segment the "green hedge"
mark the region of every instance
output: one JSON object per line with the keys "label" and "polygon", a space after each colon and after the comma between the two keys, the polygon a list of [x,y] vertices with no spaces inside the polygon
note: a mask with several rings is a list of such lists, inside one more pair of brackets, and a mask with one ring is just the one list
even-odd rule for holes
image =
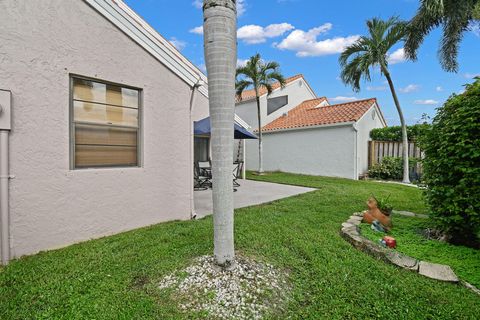
{"label": "green hedge", "polygon": [[452,95],[443,107],[439,108],[431,127],[421,141],[425,153],[424,166],[424,180],[428,187],[426,191],[426,198],[432,212],[432,216],[437,226],[451,237],[451,242],[478,246],[478,233],[480,229],[480,78],[472,84],[467,86],[465,93],[458,95]]}
{"label": "green hedge", "polygon": [[[384,141],[402,141],[402,137],[401,126],[390,126],[392,127],[379,128],[371,130],[370,134],[371,140]],[[429,124],[415,124],[417,125],[407,126],[407,134],[409,141],[417,141],[420,136],[424,134],[426,130],[427,130],[432,126]]]}

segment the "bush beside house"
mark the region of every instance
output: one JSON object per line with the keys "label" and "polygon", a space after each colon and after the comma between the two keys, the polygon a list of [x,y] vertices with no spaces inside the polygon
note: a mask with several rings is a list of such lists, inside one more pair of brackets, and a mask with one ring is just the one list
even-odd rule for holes
{"label": "bush beside house", "polygon": [[431,215],[437,227],[448,235],[452,243],[479,246],[478,234],[480,230],[480,110],[480,80],[478,77],[475,83],[467,86],[465,93],[458,95],[453,94],[443,107],[439,108],[431,128],[427,130],[425,135],[421,140],[425,156],[423,163],[424,169],[424,179],[428,187],[426,191],[426,199],[431,209]]}

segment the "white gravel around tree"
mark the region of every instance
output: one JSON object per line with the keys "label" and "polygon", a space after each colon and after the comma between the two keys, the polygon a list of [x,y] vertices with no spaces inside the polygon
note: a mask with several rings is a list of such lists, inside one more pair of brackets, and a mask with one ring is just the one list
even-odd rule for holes
{"label": "white gravel around tree", "polygon": [[179,303],[180,308],[189,312],[207,312],[208,318],[231,319],[259,319],[268,314],[277,314],[281,313],[287,301],[289,290],[286,273],[274,268],[272,265],[259,263],[238,255],[234,265],[227,270],[222,269],[215,265],[213,256],[202,256],[194,261],[192,265],[182,270],[166,276],[160,282],[158,287],[162,290],[174,289],[172,295]]}

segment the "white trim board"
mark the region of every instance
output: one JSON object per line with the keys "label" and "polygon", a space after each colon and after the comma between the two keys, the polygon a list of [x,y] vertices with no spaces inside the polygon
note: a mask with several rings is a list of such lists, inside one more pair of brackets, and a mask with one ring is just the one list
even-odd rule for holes
{"label": "white trim board", "polygon": [[[156,31],[121,0],[83,0],[97,11],[148,52],[178,76],[190,86],[196,84],[199,78],[206,83],[208,82],[207,77],[192,63],[182,55],[175,47]],[[198,91],[208,98],[208,89],[206,85],[200,87]]]}

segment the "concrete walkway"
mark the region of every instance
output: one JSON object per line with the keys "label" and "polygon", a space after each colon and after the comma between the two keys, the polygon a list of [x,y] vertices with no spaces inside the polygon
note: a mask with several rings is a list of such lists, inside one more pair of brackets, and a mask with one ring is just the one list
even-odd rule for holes
{"label": "concrete walkway", "polygon": [[[234,208],[240,208],[265,203],[284,198],[312,191],[317,189],[302,187],[271,183],[261,182],[249,180],[238,180],[241,186],[236,188],[238,192],[234,192]],[[197,218],[201,218],[212,213],[212,193],[211,188],[207,190],[194,192],[195,208],[197,214]]]}

